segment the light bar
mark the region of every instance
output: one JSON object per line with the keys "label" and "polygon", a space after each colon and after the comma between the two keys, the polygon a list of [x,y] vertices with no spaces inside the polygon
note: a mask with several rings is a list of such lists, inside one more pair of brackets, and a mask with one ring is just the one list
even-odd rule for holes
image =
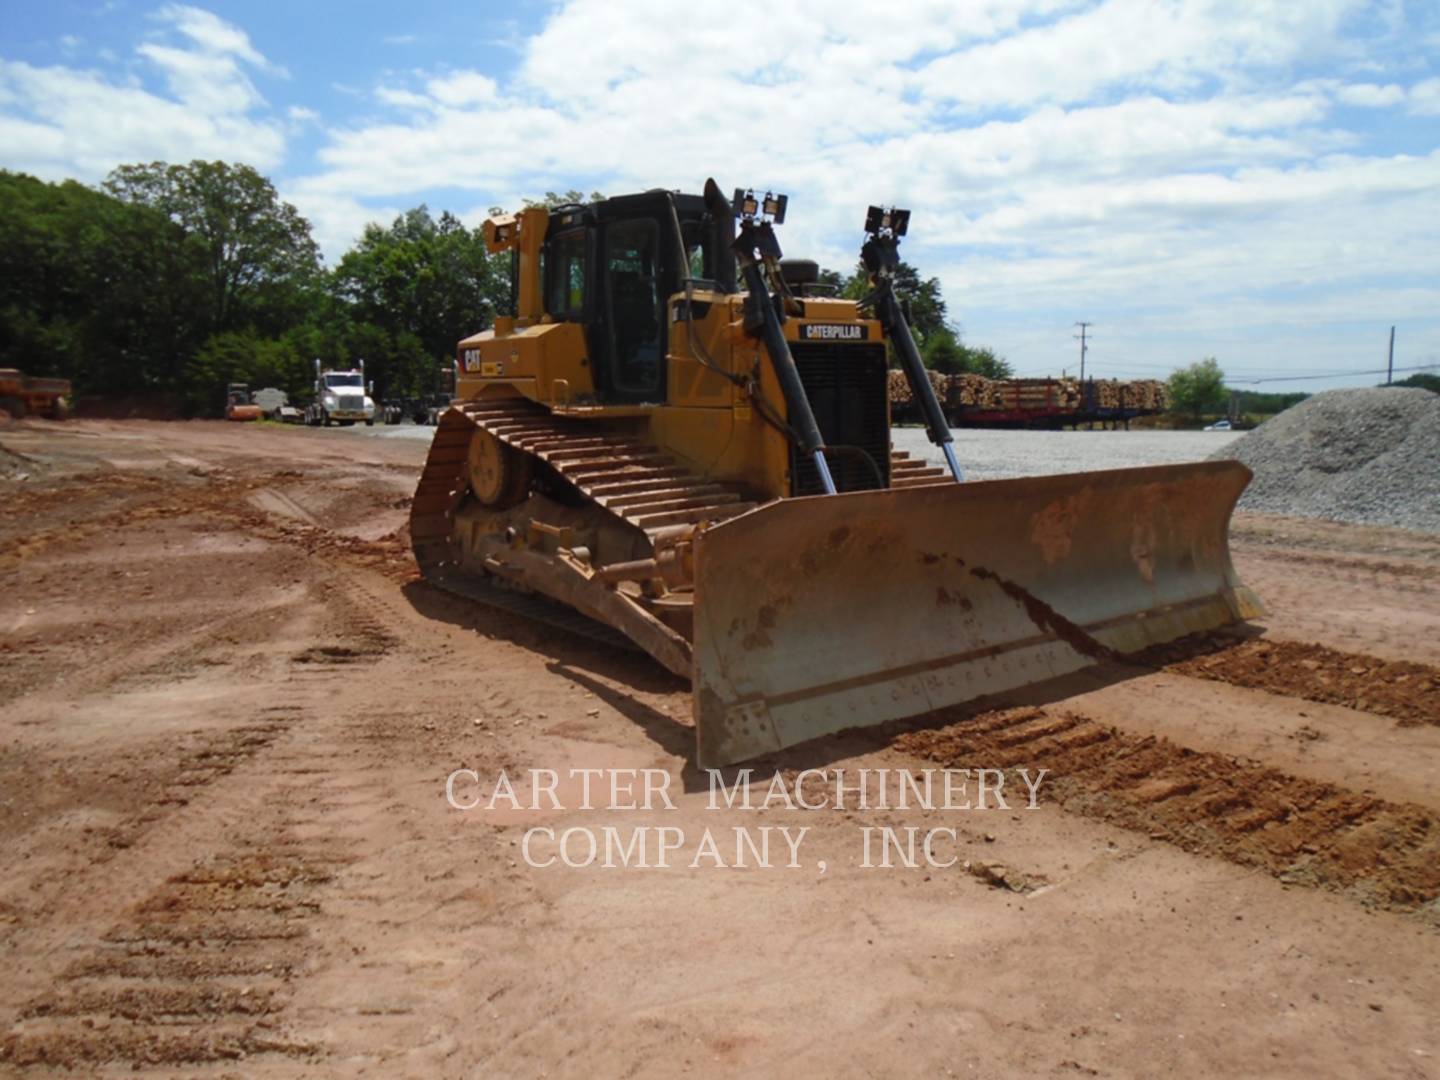
{"label": "light bar", "polygon": [[782,224],[785,218],[788,201],[788,196],[767,191],[762,197],[757,197],[753,189],[742,189],[736,188],[732,198],[732,208],[735,216],[746,221],[767,220],[774,224]]}
{"label": "light bar", "polygon": [[887,209],[876,206],[870,206],[867,211],[865,226],[865,233],[872,235],[888,234],[898,238],[906,234],[910,217],[910,211],[906,209],[892,208]]}

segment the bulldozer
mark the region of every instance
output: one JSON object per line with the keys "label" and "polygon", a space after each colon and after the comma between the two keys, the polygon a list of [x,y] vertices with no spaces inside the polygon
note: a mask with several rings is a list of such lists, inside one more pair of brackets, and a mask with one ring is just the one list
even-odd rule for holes
{"label": "bulldozer", "polygon": [[[482,227],[488,251],[509,254],[514,310],[457,345],[455,402],[442,415],[411,506],[411,540],[421,574],[441,588],[635,645],[691,684],[699,766],[730,765],[845,729],[883,723],[1068,674],[1090,664],[1262,614],[1259,600],[1237,579],[1227,547],[1230,513],[1251,475],[1241,463],[1223,461],[967,483],[894,283],[908,211],[870,207],[861,252],[872,290],[859,301],[839,297],[819,283],[814,262],[783,259],[778,237],[790,202],[785,196],[737,189],[728,199],[711,179],[701,195],[658,190],[490,218]],[[892,448],[887,380],[891,354],[906,373],[937,454],[919,459]]]}

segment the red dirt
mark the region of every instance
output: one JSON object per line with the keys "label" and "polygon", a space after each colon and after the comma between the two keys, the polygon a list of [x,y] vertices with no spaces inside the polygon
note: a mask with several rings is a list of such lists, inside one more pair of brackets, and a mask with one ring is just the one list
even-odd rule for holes
{"label": "red dirt", "polygon": [[[0,1071],[56,1076],[591,1075],[1433,1075],[1440,1046],[1435,1033],[1440,726],[1416,721],[1433,700],[1409,665],[1440,666],[1440,545],[1405,534],[1246,517],[1235,545],[1236,565],[1272,609],[1263,638],[1155,672],[1109,663],[986,708],[922,718],[897,731],[849,733],[779,755],[784,771],[939,768],[1050,768],[1035,810],[713,810],[694,764],[687,689],[647,660],[468,604],[416,582],[402,530],[424,443],[258,425],[22,420],[0,435],[0,893]],[[797,868],[691,868],[637,870],[527,866],[519,845],[533,827],[671,826],[695,833],[765,825],[809,829]],[[563,810],[461,813],[445,803],[445,777],[463,765],[491,778],[499,768],[653,768],[670,778],[675,810],[584,810],[568,788]],[[864,868],[861,828],[953,828],[939,845],[953,867]],[[1307,700],[1323,673],[1340,705]],[[1265,661],[1264,656],[1317,660],[1316,670]]]}
{"label": "red dirt", "polygon": [[1172,672],[1317,702],[1346,706],[1361,711],[1395,718],[1403,724],[1440,724],[1440,668],[1404,661],[1387,661],[1374,657],[1344,652],[1314,643],[1299,643],[1280,640],[1240,640],[1220,634],[1196,640],[1191,639],[1150,650],[1138,660],[1163,665]]}

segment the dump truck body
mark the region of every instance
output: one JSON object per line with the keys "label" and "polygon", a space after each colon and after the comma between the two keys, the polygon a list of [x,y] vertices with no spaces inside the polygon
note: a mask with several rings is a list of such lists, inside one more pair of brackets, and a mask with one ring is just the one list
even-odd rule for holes
{"label": "dump truck body", "polygon": [[72,390],[70,381],[60,378],[27,376],[17,369],[0,369],[0,408],[16,419],[26,416],[36,416],[51,419],[66,419],[70,414],[69,400]]}

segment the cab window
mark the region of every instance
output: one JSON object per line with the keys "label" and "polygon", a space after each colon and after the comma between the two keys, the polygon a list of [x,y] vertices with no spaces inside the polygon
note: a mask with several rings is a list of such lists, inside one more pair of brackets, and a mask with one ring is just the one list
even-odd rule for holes
{"label": "cab window", "polygon": [[604,264],[610,351],[610,373],[612,387],[624,394],[642,397],[659,393],[663,387],[664,364],[658,276],[659,229],[657,223],[649,218],[615,222],[606,231]]}
{"label": "cab window", "polygon": [[682,227],[685,243],[688,264],[685,275],[692,279],[711,281],[717,278],[711,231],[698,222],[686,222]]}
{"label": "cab window", "polygon": [[585,300],[585,230],[577,229],[561,235],[550,243],[545,270],[548,276],[548,292],[546,309],[553,317],[578,319],[583,316]]}

